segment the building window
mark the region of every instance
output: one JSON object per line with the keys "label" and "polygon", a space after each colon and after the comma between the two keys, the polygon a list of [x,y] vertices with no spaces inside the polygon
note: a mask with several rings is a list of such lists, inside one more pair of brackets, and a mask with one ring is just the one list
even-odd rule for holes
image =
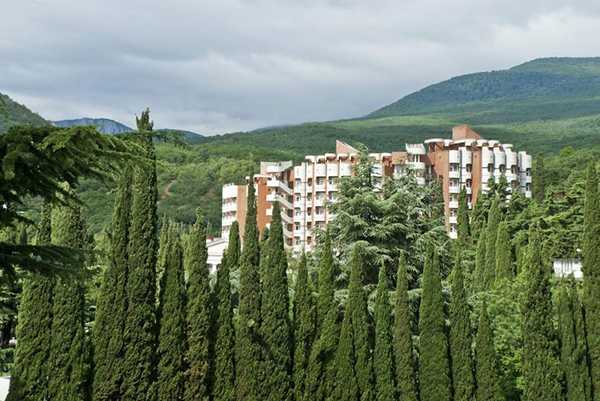
{"label": "building window", "polygon": [[450,170],[451,172],[455,172],[459,171],[459,165],[456,163],[451,163],[450,166]]}
{"label": "building window", "polygon": [[301,214],[301,210],[300,208],[296,208],[295,210],[295,214],[296,216],[300,216]]}
{"label": "building window", "polygon": [[334,185],[334,178],[328,178],[328,185]]}
{"label": "building window", "polygon": [[472,171],[472,167],[471,164],[467,164],[466,167],[466,171],[470,173]]}
{"label": "building window", "polygon": [[310,230],[312,229],[312,222],[308,222],[307,225],[307,229]]}
{"label": "building window", "polygon": [[526,183],[526,191],[531,191],[531,183]]}
{"label": "building window", "polygon": [[494,168],[493,165],[494,164],[489,164],[488,167],[488,172],[491,173],[492,173]]}
{"label": "building window", "polygon": [[310,187],[312,186],[312,178],[309,178],[307,182],[307,186]]}
{"label": "building window", "polygon": [[526,175],[527,177],[531,176],[531,170],[532,169],[528,168],[526,170]]}
{"label": "building window", "polygon": [[505,167],[504,165],[500,165],[499,169],[500,171],[500,173],[504,173],[505,171]]}
{"label": "building window", "polygon": [[300,222],[295,222],[295,230],[300,230],[301,224],[300,226]]}
{"label": "building window", "polygon": [[316,185],[320,185],[321,186],[325,184],[325,178],[320,177],[316,179]]}
{"label": "building window", "polygon": [[511,172],[512,174],[516,174],[517,172],[517,166],[513,165],[512,167],[511,165]]}
{"label": "building window", "polygon": [[301,195],[297,194],[295,200],[297,202],[299,202],[301,199]]}

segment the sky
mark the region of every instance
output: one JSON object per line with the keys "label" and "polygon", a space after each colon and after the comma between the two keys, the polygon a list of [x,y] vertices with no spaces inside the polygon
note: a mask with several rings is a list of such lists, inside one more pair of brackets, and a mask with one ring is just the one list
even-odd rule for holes
{"label": "sky", "polygon": [[583,57],[600,56],[600,0],[361,0],[180,0],[176,1],[104,0],[0,0],[0,90],[44,117],[53,120],[88,117],[113,119],[134,127],[136,115],[149,106],[155,126],[189,130],[206,135],[249,130],[269,126],[360,117],[428,85],[466,73],[505,69],[539,57]]}

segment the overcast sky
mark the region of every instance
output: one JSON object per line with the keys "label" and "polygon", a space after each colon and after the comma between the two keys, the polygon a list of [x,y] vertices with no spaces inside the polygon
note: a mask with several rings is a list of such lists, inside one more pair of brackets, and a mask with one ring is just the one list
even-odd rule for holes
{"label": "overcast sky", "polygon": [[435,0],[271,0],[179,0],[175,1],[121,0],[0,0],[0,90],[50,120],[85,117],[106,117],[134,127],[134,115],[149,106],[156,127],[182,128],[209,135],[275,125],[360,117],[425,86],[461,74],[507,68],[538,57],[561,56],[600,56],[600,1],[596,0]]}

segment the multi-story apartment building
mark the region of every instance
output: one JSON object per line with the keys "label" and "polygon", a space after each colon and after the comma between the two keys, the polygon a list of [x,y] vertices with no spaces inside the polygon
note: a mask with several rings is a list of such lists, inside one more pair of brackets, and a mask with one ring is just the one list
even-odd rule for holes
{"label": "multi-story apartment building", "polygon": [[[527,197],[531,197],[531,156],[524,152],[515,152],[511,144],[502,144],[494,140],[487,140],[466,126],[453,127],[452,139],[430,139],[421,144],[406,144],[404,152],[370,153],[374,163],[374,176],[379,178],[377,187],[381,188],[387,177],[403,175],[408,164],[415,171],[418,183],[424,185],[433,180],[442,180],[446,221],[449,237],[456,238],[456,221],[458,206],[458,194],[463,186],[467,190],[469,209],[475,204],[478,190],[487,191],[489,178],[497,181],[503,173],[511,187],[523,191]],[[276,163],[261,163],[261,172],[252,177],[257,193],[258,228],[269,226],[272,203],[276,201],[281,204],[284,235],[287,245],[297,251],[311,248],[314,241],[314,229],[323,229],[335,216],[327,210],[327,202],[335,202],[338,191],[336,183],[338,178],[349,177],[353,174],[352,165],[357,163],[358,150],[345,143],[336,141],[336,153],[305,157],[305,161],[294,167],[292,161]],[[243,232],[246,207],[246,187],[230,184],[223,187],[223,227],[222,236],[228,235],[232,222],[237,219]]]}

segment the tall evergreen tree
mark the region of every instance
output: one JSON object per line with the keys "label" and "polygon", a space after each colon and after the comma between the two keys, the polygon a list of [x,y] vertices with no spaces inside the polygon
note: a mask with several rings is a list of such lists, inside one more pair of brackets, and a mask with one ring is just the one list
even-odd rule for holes
{"label": "tall evergreen tree", "polygon": [[[16,336],[18,341],[15,353],[15,362],[11,374],[10,390],[7,400],[12,401],[24,400],[39,401],[47,399],[48,391],[49,360],[51,349],[51,333],[53,304],[54,280],[48,277],[40,276],[30,276],[24,282]],[[51,241],[51,204],[43,204],[37,239],[37,245],[49,245]]]}
{"label": "tall evergreen tree", "polygon": [[495,197],[490,208],[486,230],[486,241],[485,268],[482,283],[484,291],[488,289],[494,284],[496,277],[496,246],[498,227],[501,221],[500,201],[499,197]]}
{"label": "tall evergreen tree", "polygon": [[186,383],[185,399],[189,401],[196,400],[207,400],[210,394],[211,370],[210,352],[211,346],[210,342],[211,326],[211,299],[209,281],[209,271],[207,263],[208,253],[206,242],[206,231],[202,217],[201,209],[199,207],[196,212],[196,222],[191,231],[189,236],[185,258],[185,263],[188,276],[187,332],[189,348],[187,354],[187,359],[189,371]]}
{"label": "tall evergreen tree", "polygon": [[474,386],[472,348],[472,339],[470,323],[470,313],[467,292],[464,285],[464,276],[463,269],[462,256],[459,252],[455,265],[452,285],[450,309],[450,345],[452,368],[452,380],[454,391],[454,400],[458,401],[463,400],[471,400],[474,394]]}
{"label": "tall evergreen tree", "polygon": [[474,243],[478,243],[481,234],[484,230],[486,224],[487,218],[487,210],[485,196],[479,188],[473,209],[471,215],[470,225],[472,241]]}
{"label": "tall evergreen tree", "polygon": [[592,400],[591,385],[591,381],[589,373],[587,355],[587,346],[585,338],[585,332],[582,309],[577,293],[577,288],[574,280],[570,278],[569,283],[565,283],[561,286],[558,299],[558,320],[561,348],[561,359],[563,370],[565,374],[566,394],[568,400],[580,400],[585,401]]}
{"label": "tall evergreen tree", "polygon": [[295,400],[314,400],[307,389],[308,380],[307,379],[310,355],[315,335],[316,327],[316,309],[313,300],[311,288],[309,283],[306,256],[303,252],[301,256],[295,285],[293,313],[294,340],[295,344],[294,351],[293,368],[294,396]]}
{"label": "tall evergreen tree", "polygon": [[103,274],[97,299],[94,329],[92,333],[93,347],[94,375],[92,391],[93,399],[99,401],[109,400],[113,401],[121,399],[121,386],[124,375],[124,344],[125,340],[124,325],[128,308],[127,297],[128,257],[127,246],[129,238],[129,225],[131,213],[131,192],[132,176],[130,171],[123,171],[119,180],[113,214],[107,233],[108,240],[107,261],[108,266]]}
{"label": "tall evergreen tree", "polygon": [[560,384],[562,377],[557,356],[557,342],[552,319],[551,288],[552,269],[541,252],[541,236],[539,227],[534,226],[531,231],[527,260],[528,287],[523,308],[524,335],[523,342],[523,364],[524,398],[531,401],[542,400],[546,401],[562,399],[562,392]]}
{"label": "tall evergreen tree", "polygon": [[508,229],[508,225],[506,221],[501,221],[497,228],[497,236],[495,249],[496,251],[495,260],[496,264],[495,269],[495,276],[497,281],[502,280],[512,280],[515,276],[515,271],[512,254],[512,247],[510,241],[510,237]]}
{"label": "tall evergreen tree", "polygon": [[486,259],[487,231],[484,227],[481,232],[477,245],[475,265],[475,276],[474,283],[479,290],[484,290],[484,282],[486,274],[485,270],[486,266]]}
{"label": "tall evergreen tree", "polygon": [[543,203],[545,196],[547,183],[546,182],[546,174],[544,164],[544,158],[542,153],[538,153],[536,156],[535,166],[534,167],[532,177],[533,194],[533,199],[539,204]]}
{"label": "tall evergreen tree", "polygon": [[240,281],[238,322],[236,342],[236,395],[239,400],[260,400],[262,387],[261,378],[261,349],[259,340],[261,319],[260,312],[261,299],[259,269],[260,258],[256,208],[256,202],[254,185],[250,182],[248,186],[248,194],[247,209],[243,249],[240,262]]}
{"label": "tall evergreen tree", "polygon": [[317,400],[324,400],[332,397],[335,389],[336,377],[335,355],[339,339],[338,304],[334,296],[334,281],[335,275],[334,262],[329,231],[326,231],[325,236],[324,250],[321,259],[318,282],[319,286],[319,295],[317,309],[317,329],[318,337],[314,343],[312,348],[309,362],[307,382],[307,393]]}
{"label": "tall evergreen tree", "polygon": [[432,245],[428,252],[427,259],[424,267],[419,325],[420,337],[420,347],[419,370],[420,394],[421,401],[448,401],[452,398],[451,393],[450,368],[448,358],[448,343],[445,333],[445,322],[439,260]]}
{"label": "tall evergreen tree", "polygon": [[[81,278],[75,276],[70,278],[62,278],[55,288],[53,299],[53,316],[51,330],[52,334],[51,349],[49,358],[50,364],[48,390],[48,399],[70,401],[87,400],[89,395],[90,365],[90,349],[84,326],[85,288]],[[85,223],[79,205],[57,207],[53,212],[52,221],[52,242],[58,245],[79,249],[83,248],[85,244]],[[83,268],[84,261],[80,260]]]}
{"label": "tall evergreen tree", "polygon": [[233,221],[229,234],[229,238],[227,250],[227,258],[229,265],[229,270],[232,271],[237,270],[239,266],[241,254],[240,236],[239,229],[239,225],[237,221]]}
{"label": "tall evergreen tree", "polygon": [[235,330],[233,324],[233,311],[230,278],[230,269],[233,263],[239,259],[239,229],[236,221],[230,230],[229,239],[229,244],[220,266],[217,272],[217,280],[215,290],[216,333],[215,346],[215,361],[213,395],[215,400],[224,401],[235,401]]}
{"label": "tall evergreen tree", "polygon": [[375,380],[375,399],[379,401],[391,401],[396,399],[394,376],[393,354],[392,341],[392,310],[389,298],[388,279],[385,270],[385,265],[382,265],[380,269],[375,304],[375,338],[374,357],[373,361]]}
{"label": "tall evergreen tree", "polygon": [[182,248],[179,235],[170,223],[169,225],[164,252],[164,273],[161,280],[160,302],[157,315],[159,320],[158,353],[159,361],[157,371],[157,400],[174,401],[183,399],[185,383],[190,380],[185,378],[186,368],[185,358],[188,346],[186,334],[186,298]]}
{"label": "tall evergreen tree", "polygon": [[163,214],[162,225],[159,240],[158,244],[159,244],[157,253],[156,270],[156,295],[157,307],[160,300],[161,287],[162,277],[164,273],[166,262],[167,257],[168,237],[170,226],[167,216]]}
{"label": "tall evergreen tree", "polygon": [[466,191],[466,187],[463,187],[460,192],[458,200],[459,204],[458,204],[457,229],[457,247],[460,249],[464,249],[470,246],[470,232],[469,211],[467,195]]}
{"label": "tall evergreen tree", "polygon": [[370,346],[367,304],[363,287],[363,270],[362,261],[359,253],[356,248],[353,252],[351,274],[348,292],[348,299],[341,330],[339,344],[336,355],[337,374],[336,379],[336,387],[334,399],[346,401],[353,400],[369,401],[374,399],[372,362],[370,356]]}
{"label": "tall evergreen tree", "polygon": [[409,307],[408,292],[408,282],[406,268],[406,261],[403,253],[400,258],[397,278],[394,337],[394,345],[396,368],[397,393],[400,401],[418,401],[415,373],[415,362],[413,353],[412,336],[412,320]]}
{"label": "tall evergreen tree", "polygon": [[130,238],[128,250],[129,272],[127,282],[128,309],[125,322],[125,349],[123,399],[127,401],[137,401],[153,399],[153,395],[157,361],[156,350],[157,337],[156,310],[156,250],[158,245],[156,204],[157,198],[156,161],[152,132],[153,123],[149,120],[149,110],[145,109],[140,118],[136,118],[139,142],[151,166],[137,167],[134,174],[134,188],[132,199]]}
{"label": "tall evergreen tree", "polygon": [[264,356],[263,370],[264,374],[263,391],[263,399],[278,400],[288,399],[291,394],[291,380],[292,356],[293,350],[291,337],[292,333],[289,312],[290,308],[288,288],[287,270],[288,264],[285,250],[279,203],[275,202],[273,206],[273,213],[271,221],[271,227],[266,251],[261,256],[266,254],[267,260],[265,267],[262,289],[261,314],[261,328]]}
{"label": "tall evergreen tree", "polygon": [[493,342],[493,335],[487,310],[487,305],[484,300],[476,337],[475,359],[477,387],[475,400],[480,401],[500,401],[504,400],[501,389],[496,357]]}
{"label": "tall evergreen tree", "polygon": [[591,370],[593,399],[600,399],[600,299],[598,295],[600,291],[600,206],[596,165],[592,163],[588,168],[586,185],[584,219],[583,253],[584,293],[584,303],[586,322],[587,337]]}

